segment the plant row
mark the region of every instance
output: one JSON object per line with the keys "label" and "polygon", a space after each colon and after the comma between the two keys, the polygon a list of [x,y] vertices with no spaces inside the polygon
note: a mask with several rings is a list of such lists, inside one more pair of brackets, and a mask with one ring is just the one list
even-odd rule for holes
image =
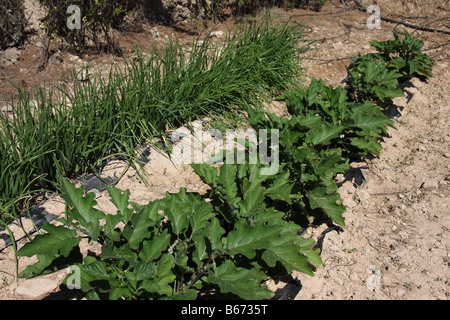
{"label": "plant row", "polygon": [[[279,141],[271,151],[278,150],[279,171],[274,175],[263,175],[261,171],[270,165],[259,159],[255,164],[247,160],[223,164],[219,167],[208,164],[191,164],[194,170],[210,188],[206,196],[184,190],[144,205],[129,202],[130,192],[108,187],[108,193],[117,210],[116,214],[107,214],[95,208],[94,194],[84,195],[83,188],[78,189],[64,178],[61,182],[62,195],[68,207],[65,217],[58,219],[60,225],[47,224],[43,228],[47,233],[37,236],[18,251],[19,256],[37,256],[38,262],[24,269],[20,276],[31,277],[69,267],[72,272],[64,279],[67,285],[83,289],[89,299],[190,299],[217,298],[268,299],[274,294],[262,283],[271,276],[288,274],[295,270],[311,275],[322,263],[319,249],[315,249],[315,241],[298,235],[299,228],[315,220],[345,226],[343,215],[345,209],[341,204],[335,181],[336,174],[346,172],[350,155],[379,154],[381,149],[379,140],[393,123],[372,100],[373,96],[362,97],[361,91],[355,89],[359,82],[372,75],[373,67],[382,75],[394,68],[400,76],[431,75],[431,68],[416,59],[425,59],[418,51],[409,53],[406,60],[393,62],[414,41],[407,35],[402,43],[398,38],[393,42],[372,42],[376,48],[399,47],[387,55],[384,49],[372,56],[378,59],[357,74],[353,68],[368,59],[364,56],[356,58],[347,70],[353,73],[349,85],[359,96],[353,100],[347,89],[327,87],[322,80],[313,79],[308,89],[290,89],[281,96],[287,103],[290,118],[276,116],[262,111],[250,109],[248,120],[254,129],[279,130]],[[82,256],[79,243],[84,239],[101,245],[101,253],[97,256]],[[378,91],[368,84],[367,91]],[[249,153],[253,146],[249,142],[246,146]],[[377,63],[385,58],[383,65]]]}

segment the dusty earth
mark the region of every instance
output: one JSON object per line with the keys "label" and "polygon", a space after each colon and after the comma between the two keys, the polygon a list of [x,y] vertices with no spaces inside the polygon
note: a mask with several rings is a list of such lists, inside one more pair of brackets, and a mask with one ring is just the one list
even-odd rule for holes
{"label": "dusty earth", "polygon": [[[407,97],[395,99],[392,115],[397,129],[391,129],[385,139],[380,157],[351,164],[352,169],[346,174],[338,177],[341,197],[347,210],[344,215],[346,227],[340,234],[334,231],[326,235],[321,256],[325,264],[312,277],[295,272],[289,277],[268,280],[268,286],[285,299],[349,300],[354,299],[403,300],[448,300],[450,293],[450,163],[449,93],[450,89],[448,50],[449,35],[418,31],[408,28],[414,37],[424,41],[426,53],[435,58],[434,77],[426,82],[415,79],[403,86]],[[304,24],[309,40],[313,42],[303,61],[307,79],[321,78],[334,86],[341,86],[346,74],[346,67],[357,52],[366,53],[373,51],[368,41],[392,39],[392,29],[403,31],[403,26],[381,21],[381,29],[367,29],[366,22],[369,14],[356,10],[347,10],[340,1],[328,2],[320,12],[301,10],[286,11],[277,8],[271,11],[277,21],[284,22],[291,18]],[[151,150],[145,169],[148,183],[143,183],[133,169],[129,169],[116,186],[122,189],[131,189],[131,201],[143,203],[162,197],[166,191],[177,192],[182,187],[202,193],[207,188],[186,164],[174,165],[155,150]],[[105,72],[115,58],[107,55],[78,58],[56,50],[47,69],[39,74],[34,73],[40,51],[36,45],[29,44],[21,52],[19,61],[1,65],[0,108],[5,107],[8,94],[15,92],[10,84],[3,80],[19,81],[23,80],[52,81],[70,74],[71,67],[79,68],[87,62]],[[0,300],[82,298],[79,292],[68,290],[59,285],[66,274],[65,270],[33,280],[14,279],[14,255],[12,246],[5,246],[4,237],[0,237]],[[378,1],[383,16],[440,29],[448,30],[449,12],[448,1],[436,1],[424,8],[414,2],[394,1]],[[165,36],[174,33],[188,44],[192,39],[192,35],[161,26],[147,26],[141,34],[121,34],[120,43],[131,52],[136,45],[149,51],[152,40],[164,41]],[[41,208],[56,216],[64,213],[64,203],[56,196],[42,204]],[[103,191],[98,189],[97,206],[106,213],[114,209]],[[112,161],[105,170],[104,176],[118,176],[125,167],[120,161]],[[309,227],[303,236],[317,238],[327,225]],[[231,20],[214,26],[216,30],[226,31],[235,22]],[[19,261],[19,271],[35,260],[22,257]],[[274,104],[275,111],[283,114],[283,104]],[[189,140],[189,132],[179,128],[186,136],[179,143]],[[15,237],[20,238],[20,231],[16,228]],[[25,242],[21,240],[18,245],[22,246]],[[367,6],[369,1],[361,1]]]}

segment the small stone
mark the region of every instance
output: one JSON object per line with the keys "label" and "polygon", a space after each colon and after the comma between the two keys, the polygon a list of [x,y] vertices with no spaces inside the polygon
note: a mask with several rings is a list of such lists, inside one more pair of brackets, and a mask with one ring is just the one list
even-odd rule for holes
{"label": "small stone", "polygon": [[409,234],[404,230],[403,230],[399,232],[399,236],[404,240],[408,238],[409,236]]}
{"label": "small stone", "polygon": [[356,188],[354,187],[352,182],[348,181],[341,186],[340,190],[340,194],[343,194],[348,193],[346,194],[351,195],[355,194],[356,190]]}
{"label": "small stone", "polygon": [[349,198],[345,198],[344,197],[343,202],[344,207],[349,208],[353,208],[357,206],[356,202]]}
{"label": "small stone", "polygon": [[358,189],[357,192],[357,194],[361,202],[365,202],[369,200],[371,196],[370,195],[368,192],[362,189]]}
{"label": "small stone", "polygon": [[393,194],[391,195],[387,195],[385,196],[387,200],[393,202],[397,200],[397,195]]}
{"label": "small stone", "polygon": [[6,106],[5,106],[1,108],[1,111],[4,112],[11,112],[13,111],[13,107],[10,105]]}
{"label": "small stone", "polygon": [[401,297],[405,295],[406,294],[406,290],[402,289],[400,289],[397,294],[399,298],[400,297]]}
{"label": "small stone", "polygon": [[352,273],[351,275],[350,273],[349,279],[354,282],[359,282],[360,280],[357,274],[356,273]]}
{"label": "small stone", "polygon": [[422,184],[421,188],[425,190],[437,190],[439,186],[439,182],[438,181],[434,179],[431,179],[426,181]]}
{"label": "small stone", "polygon": [[175,132],[171,134],[170,139],[173,142],[177,142],[181,140],[182,138],[186,137],[186,134],[182,133],[179,133]]}
{"label": "small stone", "polygon": [[41,299],[58,288],[58,284],[54,281],[49,279],[41,278],[36,278],[34,279],[26,280],[17,287],[15,291],[18,295],[30,300],[37,300]]}
{"label": "small stone", "polygon": [[154,38],[160,38],[160,35],[158,31],[157,32],[157,27],[154,27],[150,29],[150,32]]}
{"label": "small stone", "polygon": [[0,53],[2,58],[13,63],[15,63],[19,60],[21,53],[19,49],[12,47],[13,48],[9,48],[3,51],[3,53]]}
{"label": "small stone", "polygon": [[49,59],[49,61],[51,64],[58,65],[62,63],[64,59],[63,58],[61,51],[58,51],[52,55]]}
{"label": "small stone", "polygon": [[343,47],[343,43],[340,41],[338,42],[337,42],[334,44],[333,45],[334,49],[339,49]]}
{"label": "small stone", "polygon": [[83,60],[79,57],[75,55],[69,55],[68,58],[69,61],[73,63],[81,63],[82,61]]}
{"label": "small stone", "polygon": [[338,285],[342,286],[344,285],[344,281],[339,277],[336,277],[333,279]]}
{"label": "small stone", "polygon": [[223,35],[223,31],[214,31],[210,33],[210,36],[213,37],[221,38]]}

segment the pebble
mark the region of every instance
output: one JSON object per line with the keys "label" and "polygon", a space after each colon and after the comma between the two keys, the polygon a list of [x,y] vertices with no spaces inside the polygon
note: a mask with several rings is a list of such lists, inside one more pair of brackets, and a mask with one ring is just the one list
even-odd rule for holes
{"label": "pebble", "polygon": [[68,58],[69,61],[73,63],[82,63],[82,59],[79,57],[75,55],[69,55]]}
{"label": "pebble", "polygon": [[223,35],[223,31],[214,31],[210,33],[210,36],[213,37],[221,38]]}
{"label": "pebble", "polygon": [[406,294],[406,290],[402,289],[400,289],[397,294],[399,298],[400,297],[401,297],[405,295]]}
{"label": "pebble", "polygon": [[158,31],[157,32],[157,27],[154,27],[150,29],[150,33],[152,34],[153,38],[160,38],[160,35]]}
{"label": "pebble", "polygon": [[344,281],[339,277],[335,277],[334,279],[334,283],[335,281],[338,285],[342,286],[344,285]]}
{"label": "pebble", "polygon": [[22,52],[18,49],[13,47],[5,50],[1,53],[0,54],[1,58],[2,58],[13,63],[15,63],[19,60],[21,53]]}
{"label": "pebble", "polygon": [[53,291],[58,288],[58,284],[54,281],[49,279],[41,278],[36,278],[32,279],[26,280],[17,287],[15,293],[29,300],[37,300],[41,299]]}
{"label": "pebble", "polygon": [[433,179],[428,179],[430,180],[426,180],[422,185],[421,188],[425,190],[437,190],[439,186],[439,182],[437,180]]}
{"label": "pebble", "polygon": [[1,111],[6,112],[11,112],[13,111],[13,107],[10,105],[6,106],[5,106],[1,108]]}
{"label": "pebble", "polygon": [[388,201],[392,201],[392,202],[397,200],[397,195],[393,194],[394,195],[387,195],[385,196]]}
{"label": "pebble", "polygon": [[354,282],[359,282],[360,280],[357,274],[356,273],[352,273],[351,275],[350,273],[349,279]]}
{"label": "pebble", "polygon": [[361,202],[367,202],[370,198],[371,197],[369,193],[366,191],[362,189],[358,189],[357,192],[357,194]]}
{"label": "pebble", "polygon": [[403,230],[399,232],[399,236],[404,240],[408,238],[409,236],[409,234],[404,230]]}
{"label": "pebble", "polygon": [[333,45],[334,49],[341,49],[343,47],[343,43],[340,41],[334,44]]}
{"label": "pebble", "polygon": [[348,198],[344,198],[343,201],[343,205],[347,208],[353,208],[357,206],[356,202],[351,199]]}
{"label": "pebble", "polygon": [[182,138],[186,137],[186,134],[182,133],[177,133],[175,132],[171,134],[170,139],[173,142],[177,142],[181,140]]}

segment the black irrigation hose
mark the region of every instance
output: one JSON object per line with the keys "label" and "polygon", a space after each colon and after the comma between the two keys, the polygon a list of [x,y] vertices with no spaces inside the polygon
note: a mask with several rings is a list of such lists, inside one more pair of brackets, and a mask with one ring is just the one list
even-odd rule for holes
{"label": "black irrigation hose", "polygon": [[340,232],[344,232],[343,228],[339,226],[335,225],[331,225],[320,234],[313,248],[314,250],[319,249],[320,249],[320,251],[319,256],[322,252],[323,244],[326,234],[330,232],[335,230],[336,231],[339,233]]}
{"label": "black irrigation hose", "polygon": [[[407,27],[413,28],[421,31],[442,33],[450,35],[450,31],[435,29],[424,27],[396,20],[384,17],[380,15],[380,19],[391,23],[401,24]],[[367,9],[363,6],[357,0],[353,0],[359,8],[359,10],[367,12]]]}
{"label": "black irrigation hose", "polygon": [[450,41],[448,41],[442,44],[438,45],[437,46],[422,50],[422,52],[428,51],[440,48],[441,47],[442,47],[446,46],[450,44]]}
{"label": "black irrigation hose", "polygon": [[340,58],[332,59],[324,59],[316,58],[302,57],[301,59],[317,61],[321,61],[328,62],[337,61],[353,59],[355,57],[353,56],[349,57]]}

